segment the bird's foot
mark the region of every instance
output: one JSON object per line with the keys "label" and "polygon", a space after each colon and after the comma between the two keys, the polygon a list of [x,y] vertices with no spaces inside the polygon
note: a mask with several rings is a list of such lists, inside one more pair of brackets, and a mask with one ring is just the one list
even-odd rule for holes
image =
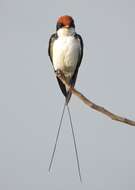
{"label": "bird's foot", "polygon": [[58,68],[55,72],[57,77],[63,82],[63,84],[67,83],[66,78],[63,72],[59,69]]}
{"label": "bird's foot", "polygon": [[66,79],[64,73],[59,69],[58,68],[55,72],[57,77],[60,79],[62,79],[66,81]]}
{"label": "bird's foot", "polygon": [[58,70],[55,70],[55,73],[58,78],[61,78],[62,74],[62,71],[60,69],[56,69]]}

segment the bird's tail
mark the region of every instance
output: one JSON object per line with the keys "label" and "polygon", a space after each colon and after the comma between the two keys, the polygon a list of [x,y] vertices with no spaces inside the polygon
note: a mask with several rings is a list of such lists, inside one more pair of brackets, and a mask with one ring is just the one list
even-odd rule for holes
{"label": "bird's tail", "polygon": [[66,101],[65,101],[62,113],[59,125],[57,134],[54,147],[53,152],[51,158],[51,160],[49,166],[49,172],[51,169],[52,165],[55,153],[57,145],[60,132],[62,124],[64,114],[66,105],[67,105]]}
{"label": "bird's tail", "polygon": [[67,106],[69,102],[71,97],[72,93],[68,91],[65,98],[66,104]]}
{"label": "bird's tail", "polygon": [[82,182],[82,180],[80,166],[78,153],[76,140],[74,130],[73,124],[70,111],[68,104],[67,106],[68,114],[69,116],[70,124],[72,132],[72,133],[74,144],[76,157],[78,170],[79,177],[81,182]]}
{"label": "bird's tail", "polygon": [[56,138],[54,147],[51,159],[49,166],[49,172],[51,169],[52,165],[56,149],[57,145],[60,132],[63,118],[65,111],[65,107],[67,107],[68,114],[69,116],[70,124],[72,132],[73,139],[74,143],[75,150],[77,163],[79,176],[80,178],[81,183],[82,181],[81,172],[80,168],[79,159],[77,147],[75,136],[73,125],[70,111],[68,103],[69,103],[70,98],[72,94],[72,93],[69,92],[68,96],[65,98],[65,101],[61,117],[58,130]]}

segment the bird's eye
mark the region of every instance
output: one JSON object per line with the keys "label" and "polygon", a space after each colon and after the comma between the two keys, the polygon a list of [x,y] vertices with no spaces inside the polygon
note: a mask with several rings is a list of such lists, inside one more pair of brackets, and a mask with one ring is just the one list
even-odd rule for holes
{"label": "bird's eye", "polygon": [[57,30],[63,27],[63,24],[59,23],[58,22],[56,28]]}

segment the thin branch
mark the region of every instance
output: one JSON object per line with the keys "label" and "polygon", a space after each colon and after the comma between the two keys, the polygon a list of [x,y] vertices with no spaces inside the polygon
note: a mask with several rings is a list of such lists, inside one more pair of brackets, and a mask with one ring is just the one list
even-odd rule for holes
{"label": "thin branch", "polygon": [[76,96],[82,100],[86,105],[95,110],[102,113],[107,116],[111,118],[113,120],[128,124],[129,125],[135,126],[135,121],[122,117],[111,112],[103,107],[98,105],[94,103],[88,99],[81,93],[74,88],[66,82],[64,74],[63,75],[62,71],[58,70],[56,73],[56,75],[63,83],[69,90],[70,91]]}

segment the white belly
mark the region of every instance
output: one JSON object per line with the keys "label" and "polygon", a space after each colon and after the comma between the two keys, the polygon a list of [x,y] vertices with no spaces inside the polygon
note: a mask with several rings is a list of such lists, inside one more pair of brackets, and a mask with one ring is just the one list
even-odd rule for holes
{"label": "white belly", "polygon": [[54,42],[53,47],[53,62],[54,68],[55,70],[59,69],[62,70],[68,82],[71,79],[75,71],[77,64],[80,52],[80,42],[73,36],[61,36],[63,37],[58,37],[58,39]]}

